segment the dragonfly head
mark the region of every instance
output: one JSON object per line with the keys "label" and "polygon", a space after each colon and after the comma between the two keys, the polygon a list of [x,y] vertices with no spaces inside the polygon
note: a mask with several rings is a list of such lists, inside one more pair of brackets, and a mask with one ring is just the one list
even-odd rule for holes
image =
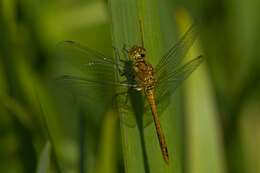
{"label": "dragonfly head", "polygon": [[135,61],[142,60],[145,58],[146,54],[146,50],[142,47],[138,46],[135,46],[129,50],[128,53],[131,59]]}

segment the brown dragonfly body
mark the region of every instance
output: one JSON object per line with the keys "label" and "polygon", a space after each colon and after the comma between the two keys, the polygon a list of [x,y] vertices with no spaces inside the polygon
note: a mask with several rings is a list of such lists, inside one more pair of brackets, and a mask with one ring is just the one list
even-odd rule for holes
{"label": "brown dragonfly body", "polygon": [[163,157],[167,164],[168,162],[169,164],[169,158],[167,146],[164,134],[162,130],[157,111],[157,108],[155,100],[155,86],[157,81],[156,81],[154,73],[154,69],[151,64],[150,64],[145,60],[146,52],[144,48],[142,47],[134,47],[128,51],[129,55],[133,62],[133,69],[135,73],[135,77],[137,82],[137,86],[135,89],[139,91],[143,91],[146,96],[148,102],[150,106],[156,128],[157,135],[159,140],[161,150]]}

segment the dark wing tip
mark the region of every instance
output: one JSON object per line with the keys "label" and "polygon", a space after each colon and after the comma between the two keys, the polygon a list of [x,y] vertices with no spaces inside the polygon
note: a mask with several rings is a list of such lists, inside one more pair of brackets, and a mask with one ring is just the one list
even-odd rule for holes
{"label": "dark wing tip", "polygon": [[197,56],[197,57],[190,60],[186,63],[183,65],[183,67],[188,66],[190,66],[192,64],[198,64],[198,65],[202,63],[204,60],[205,59],[203,55],[201,55]]}
{"label": "dark wing tip", "polygon": [[189,69],[190,73],[191,73],[203,62],[205,58],[204,59],[203,55],[199,55],[199,56],[191,60],[185,64],[180,68],[185,68]]}
{"label": "dark wing tip", "polygon": [[77,80],[81,80],[82,78],[70,75],[65,74],[65,75],[58,76],[53,79],[56,81],[62,81]]}
{"label": "dark wing tip", "polygon": [[64,40],[59,42],[58,42],[56,46],[58,47],[66,45],[71,45],[76,44],[76,42],[69,40]]}
{"label": "dark wing tip", "polygon": [[62,75],[58,78],[63,79],[67,79],[71,77],[68,75]]}
{"label": "dark wing tip", "polygon": [[58,76],[54,78],[54,81],[60,81],[65,79],[65,80],[70,78],[70,76],[68,75],[60,75],[62,76]]}
{"label": "dark wing tip", "polygon": [[75,44],[75,42],[70,40],[64,40],[63,43],[71,44]]}
{"label": "dark wing tip", "polygon": [[199,63],[202,63],[204,60],[205,59],[203,55],[199,55],[198,57],[193,60],[199,61]]}
{"label": "dark wing tip", "polygon": [[73,41],[60,41],[56,44],[56,48],[58,48],[62,47],[67,44],[73,44]]}

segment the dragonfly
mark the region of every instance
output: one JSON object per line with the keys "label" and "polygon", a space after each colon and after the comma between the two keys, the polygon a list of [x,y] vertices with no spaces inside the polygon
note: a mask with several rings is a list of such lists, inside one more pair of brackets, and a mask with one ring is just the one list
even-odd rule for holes
{"label": "dragonfly", "polygon": [[[148,119],[144,121],[144,126],[149,125],[153,120],[156,130],[159,143],[163,158],[168,165],[169,161],[169,157],[167,143],[160,122],[159,117],[168,106],[170,103],[170,99],[174,92],[183,82],[203,61],[203,57],[200,55],[184,64],[181,63],[183,59],[194,42],[198,33],[197,26],[192,25],[180,39],[177,43],[172,46],[159,61],[156,66],[154,66],[148,62],[147,52],[142,43],[142,46],[134,46],[129,49],[124,49],[127,55],[125,59],[114,59],[74,41],[63,41],[58,46],[61,51],[59,63],[64,63],[73,68],[68,68],[58,76],[58,80],[77,87],[76,90],[79,90],[80,95],[84,92],[84,98],[89,100],[90,103],[95,100],[95,96],[91,97],[93,91],[99,90],[99,96],[102,101],[103,95],[108,95],[112,99],[115,93],[108,89],[119,87],[124,88],[129,94],[129,90],[134,90],[141,93],[144,98],[144,114],[150,114],[151,116],[144,116],[142,117]],[[119,74],[125,79],[121,81],[115,79],[115,74]],[[115,50],[117,56],[119,55],[118,50]]]}

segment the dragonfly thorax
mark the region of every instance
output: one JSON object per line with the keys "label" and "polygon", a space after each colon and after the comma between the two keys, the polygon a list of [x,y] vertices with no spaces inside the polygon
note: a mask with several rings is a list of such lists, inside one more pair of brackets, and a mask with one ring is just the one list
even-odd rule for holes
{"label": "dragonfly thorax", "polygon": [[135,78],[137,82],[137,87],[135,88],[139,91],[143,90],[144,92],[154,89],[156,82],[154,75],[154,70],[151,64],[148,63],[145,59],[146,54],[146,50],[142,47],[138,46],[135,46],[129,50],[128,53],[130,58],[133,62],[133,70],[135,74]]}
{"label": "dragonfly thorax", "polygon": [[135,74],[135,78],[137,82],[138,85],[137,90],[142,90],[146,92],[146,91],[154,89],[155,85],[156,85],[156,81],[154,73],[154,70],[151,64],[147,63],[144,59],[141,61],[135,61],[133,65],[133,69]]}

